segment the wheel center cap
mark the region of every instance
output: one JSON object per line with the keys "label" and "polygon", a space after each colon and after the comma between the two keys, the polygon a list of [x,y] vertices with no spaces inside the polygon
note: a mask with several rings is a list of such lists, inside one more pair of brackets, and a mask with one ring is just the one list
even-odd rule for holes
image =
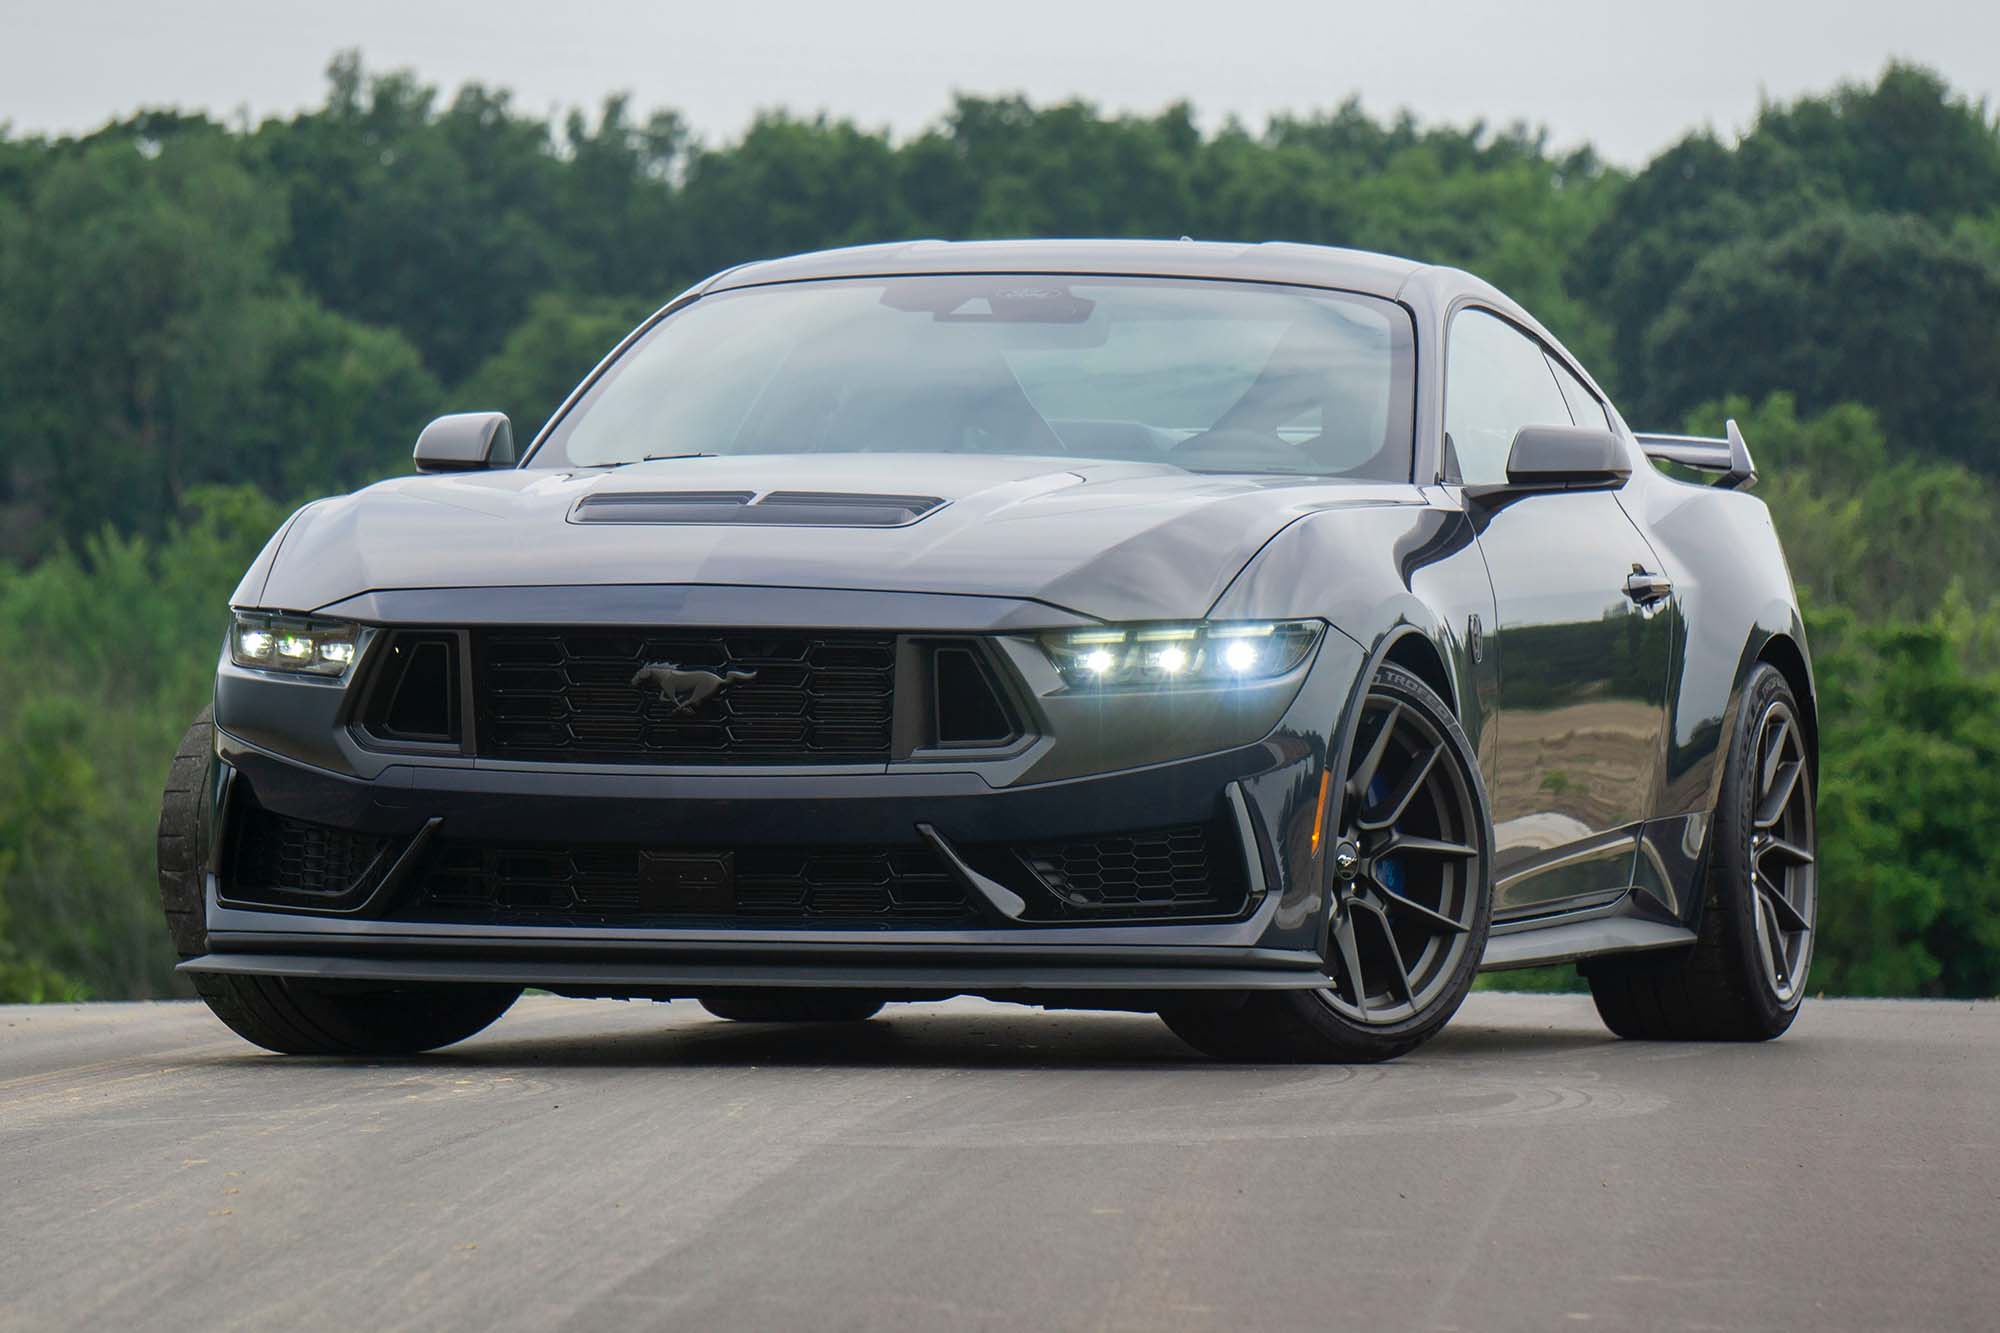
{"label": "wheel center cap", "polygon": [[1356,878],[1361,866],[1361,856],[1358,847],[1351,841],[1343,840],[1336,845],[1332,855],[1334,872],[1342,882],[1350,882]]}

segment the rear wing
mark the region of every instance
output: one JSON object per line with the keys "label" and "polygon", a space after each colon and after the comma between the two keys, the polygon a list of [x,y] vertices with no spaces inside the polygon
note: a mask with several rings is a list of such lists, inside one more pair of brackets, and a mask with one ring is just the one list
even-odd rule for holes
{"label": "rear wing", "polygon": [[1704,471],[1722,473],[1713,485],[1725,489],[1746,489],[1755,484],[1757,474],[1746,444],[1736,421],[1732,418],[1726,422],[1726,438],[1655,434],[1639,434],[1635,436],[1644,453],[1651,459],[1674,463]]}

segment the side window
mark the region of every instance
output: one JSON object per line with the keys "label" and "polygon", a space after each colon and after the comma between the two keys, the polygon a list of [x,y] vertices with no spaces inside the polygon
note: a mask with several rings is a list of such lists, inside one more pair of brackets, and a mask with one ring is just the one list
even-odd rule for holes
{"label": "side window", "polygon": [[1505,482],[1507,457],[1515,433],[1524,425],[1570,425],[1574,422],[1540,345],[1500,318],[1482,310],[1466,309],[1453,318],[1450,328],[1447,364],[1445,423],[1461,481],[1472,485]]}
{"label": "side window", "polygon": [[1548,362],[1577,425],[1595,427],[1601,425],[1608,429],[1612,428],[1608,414],[1603,405],[1582,382],[1551,354]]}

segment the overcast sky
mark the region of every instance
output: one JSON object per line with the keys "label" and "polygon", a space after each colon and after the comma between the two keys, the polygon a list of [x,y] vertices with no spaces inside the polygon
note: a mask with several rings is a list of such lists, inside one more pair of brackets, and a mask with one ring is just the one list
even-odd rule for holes
{"label": "overcast sky", "polygon": [[317,103],[331,54],[358,47],[371,68],[408,67],[448,89],[473,79],[513,89],[527,110],[596,105],[607,91],[630,91],[638,108],[677,107],[707,142],[735,137],[759,108],[828,112],[907,135],[936,120],[953,92],[1024,92],[1040,102],[1082,95],[1109,110],[1153,111],[1177,99],[1192,100],[1210,126],[1233,114],[1256,126],[1274,111],[1330,107],[1353,93],[1378,115],[1408,106],[1428,121],[1523,120],[1548,127],[1559,145],[1591,141],[1611,160],[1634,164],[1697,125],[1730,132],[1747,127],[1761,98],[1786,99],[1848,79],[1871,80],[1893,56],[1938,67],[1959,90],[2000,103],[2000,4],[1970,0],[1686,0],[1672,4],[1621,4],[1614,0],[1536,0],[1522,5],[1433,2],[1348,4],[1325,0],[1167,0],[1115,5],[1076,0],[1013,0],[969,6],[944,0],[712,0],[694,5],[657,0],[482,0],[477,5],[404,0],[184,0],[0,0],[0,119],[18,133],[84,131],[146,105],[263,116]]}

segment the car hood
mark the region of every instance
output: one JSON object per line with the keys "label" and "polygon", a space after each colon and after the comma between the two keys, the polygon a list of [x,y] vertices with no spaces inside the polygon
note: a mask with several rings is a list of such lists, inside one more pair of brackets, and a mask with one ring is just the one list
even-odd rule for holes
{"label": "car hood", "polygon": [[[1291,477],[1201,475],[1163,464],[955,455],[778,455],[660,460],[611,470],[515,470],[399,478],[301,509],[239,586],[234,603],[308,612],[363,593],[403,589],[536,587],[625,584],[764,586],[996,596],[1035,601],[1106,620],[1202,616],[1264,543],[1295,518],[1318,509],[1415,501],[1414,487]],[[843,507],[781,523],[685,521],[688,493],[764,498],[772,492],[916,498],[939,502],[913,521],[891,512],[875,526],[851,526],[853,512]],[[650,521],[648,511],[681,512],[681,521]],[[605,513],[628,521],[583,521]]]}

